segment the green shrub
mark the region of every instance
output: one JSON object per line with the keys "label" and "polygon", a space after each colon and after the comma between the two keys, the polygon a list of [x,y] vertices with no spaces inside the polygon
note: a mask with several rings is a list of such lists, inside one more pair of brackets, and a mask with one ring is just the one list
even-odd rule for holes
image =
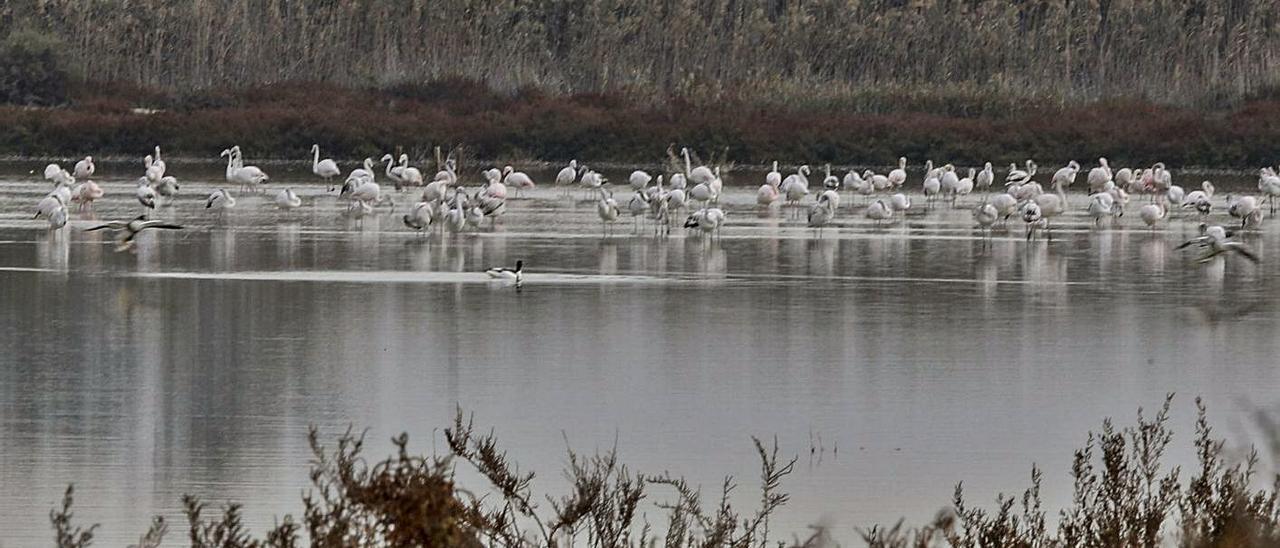
{"label": "green shrub", "polygon": [[47,106],[64,103],[67,99],[68,75],[62,60],[63,43],[56,36],[32,30],[17,30],[0,42],[0,100],[10,104]]}

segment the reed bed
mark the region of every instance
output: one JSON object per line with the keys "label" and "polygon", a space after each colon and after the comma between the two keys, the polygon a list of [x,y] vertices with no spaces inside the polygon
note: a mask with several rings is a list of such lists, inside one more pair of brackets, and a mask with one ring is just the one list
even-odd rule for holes
{"label": "reed bed", "polygon": [[12,0],[0,4],[0,35],[24,28],[59,37],[70,75],[90,82],[120,82],[165,90],[230,89],[292,81],[320,82],[351,88],[386,87],[461,77],[510,95],[529,88],[557,95],[619,93],[656,103],[678,97],[705,103],[729,99],[788,106],[842,107],[870,113],[896,110],[901,100],[947,103],[949,97],[978,95],[994,102],[1029,99],[1063,103],[1124,97],[1185,106],[1231,105],[1280,83],[1280,0],[1046,0],[1009,2],[992,0],[484,0]]}
{"label": "reed bed", "polygon": [[[374,463],[365,456],[364,437],[349,431],[328,448],[312,429],[311,489],[303,498],[302,519],[286,516],[260,540],[243,526],[241,507],[232,503],[215,512],[194,496],[183,498],[187,534],[192,548],[331,547],[382,546],[621,547],[640,546],[737,548],[833,545],[832,532],[820,529],[804,538],[769,530],[769,518],[790,500],[782,485],[797,460],[780,455],[777,444],[753,440],[761,462],[758,506],[743,513],[729,502],[737,483],[727,477],[712,500],[704,501],[700,490],[676,476],[638,474],[621,463],[615,450],[589,457],[570,452],[566,473],[571,489],[562,495],[541,495],[534,489],[536,473],[522,471],[491,432],[482,434],[460,410],[447,431],[448,455],[415,455],[409,451],[407,435],[394,437],[395,454]],[[951,506],[930,524],[917,528],[879,526],[857,531],[861,540],[872,548],[941,547],[1145,547],[1228,548],[1280,546],[1280,474],[1256,490],[1257,451],[1250,452],[1242,462],[1229,462],[1224,441],[1214,437],[1203,402],[1196,400],[1198,414],[1192,441],[1198,465],[1184,471],[1163,462],[1174,436],[1169,424],[1171,394],[1152,417],[1139,409],[1135,425],[1117,429],[1109,419],[1075,453],[1070,472],[1075,484],[1072,505],[1059,511],[1054,526],[1040,500],[1041,469],[1032,466],[1030,487],[1020,496],[999,495],[993,510],[974,506],[958,484]],[[96,527],[83,528],[74,524],[72,488],[68,488],[62,505],[50,513],[58,548],[90,547]],[[158,547],[169,531],[169,524],[157,517],[136,546]],[[455,484],[456,466],[472,467],[490,484],[470,489]],[[654,507],[666,520],[656,527],[641,516]]]}

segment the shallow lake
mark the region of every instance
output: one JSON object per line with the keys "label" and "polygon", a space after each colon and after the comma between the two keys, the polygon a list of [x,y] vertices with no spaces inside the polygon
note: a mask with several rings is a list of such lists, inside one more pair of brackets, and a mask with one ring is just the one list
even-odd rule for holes
{"label": "shallow lake", "polygon": [[[593,200],[544,185],[514,201],[493,230],[419,237],[399,221],[416,192],[397,195],[398,207],[358,221],[345,218],[336,197],[298,168],[276,168],[268,194],[244,194],[224,217],[205,209],[204,200],[221,172],[191,167],[178,200],[153,215],[187,225],[182,231],[144,233],[132,252],[114,253],[110,233],[82,231],[98,222],[76,214],[70,228],[53,234],[30,214],[50,185],[9,164],[0,193],[0,546],[50,545],[48,514],[69,482],[76,485],[76,519],[103,524],[96,537],[103,546],[134,543],[154,513],[170,516],[172,541],[183,540],[180,496],[191,492],[211,503],[242,502],[255,533],[287,513],[300,514],[310,455],[305,434],[313,424],[330,438],[351,425],[368,430],[370,456],[390,454],[389,436],[407,430],[415,450],[444,450],[442,434],[459,405],[496,434],[522,469],[538,471],[538,490],[561,495],[567,444],[586,454],[614,446],[635,472],[683,474],[711,497],[726,474],[738,478],[739,508],[752,507],[759,468],[750,437],[777,438],[783,453],[800,457],[795,473],[783,482],[793,497],[772,530],[804,536],[810,523],[823,522],[848,544],[859,527],[898,520],[921,523],[947,504],[958,481],[984,505],[999,491],[1022,493],[1034,462],[1045,470],[1044,496],[1051,513],[1070,500],[1070,454],[1106,416],[1128,425],[1138,406],[1154,407],[1175,391],[1175,463],[1189,462],[1194,396],[1204,395],[1219,433],[1242,445],[1251,441],[1251,413],[1280,404],[1280,314],[1276,313],[1280,226],[1270,221],[1240,237],[1263,257],[1257,266],[1234,256],[1204,264],[1174,246],[1195,234],[1197,219],[1183,211],[1153,232],[1131,213],[1100,229],[1084,213],[1085,196],[1076,188],[1068,217],[1055,222],[1053,240],[1025,241],[1019,221],[985,241],[969,213],[979,196],[926,209],[921,195],[908,218],[878,227],[861,215],[866,200],[846,199],[835,224],[818,237],[791,211],[763,215],[753,204],[759,173],[734,172],[724,199],[729,221],[718,241],[676,228],[667,239],[635,234],[627,214],[603,240]],[[107,195],[95,208],[98,220],[128,218],[140,213],[124,168],[99,166]],[[524,259],[529,274],[521,290],[486,279],[482,270]],[[287,184],[304,197],[303,209],[283,214],[270,206],[272,192]],[[664,512],[647,504],[649,521],[660,524]],[[1250,180],[1219,185],[1244,191]],[[625,187],[625,173],[608,174]]]}

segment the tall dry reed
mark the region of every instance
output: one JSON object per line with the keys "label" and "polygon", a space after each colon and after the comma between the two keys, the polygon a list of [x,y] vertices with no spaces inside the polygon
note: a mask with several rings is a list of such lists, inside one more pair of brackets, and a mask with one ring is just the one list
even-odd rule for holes
{"label": "tall dry reed", "polygon": [[1245,97],[1280,81],[1280,0],[766,0],[60,0],[13,0],[0,4],[0,34],[26,26],[62,35],[73,73],[91,81],[119,81],[171,90],[236,87],[285,81],[317,81],[361,88],[462,76],[508,92],[531,87],[558,93],[624,92],[655,100],[674,96],[711,99],[733,97],[780,103],[836,103],[868,110],[888,110],[901,96],[1008,95],[1064,101],[1123,96],[1180,104],[1215,105]]}

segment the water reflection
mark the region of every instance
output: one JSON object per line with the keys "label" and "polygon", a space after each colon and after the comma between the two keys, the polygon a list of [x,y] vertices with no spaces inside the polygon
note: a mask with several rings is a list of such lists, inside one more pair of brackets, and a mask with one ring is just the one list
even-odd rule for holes
{"label": "water reflection", "polygon": [[[192,216],[189,230],[140,239],[135,253],[113,253],[108,235],[70,231],[60,240],[25,226],[0,228],[0,266],[54,271],[0,271],[6,313],[0,321],[0,541],[22,546],[46,541],[46,511],[68,481],[77,483],[80,519],[103,522],[103,544],[131,543],[151,512],[175,512],[184,491],[245,502],[254,531],[299,508],[297,493],[306,482],[305,428],[371,427],[369,447],[403,429],[424,441],[462,405],[493,426],[525,468],[539,472],[553,491],[564,459],[562,431],[581,449],[609,446],[618,437],[623,458],[639,471],[685,473],[695,484],[716,486],[721,476],[756,474],[748,436],[778,435],[786,453],[805,455],[811,430],[842,454],[798,473],[788,484],[794,501],[774,527],[799,532],[818,515],[835,512],[851,525],[930,517],[960,479],[982,492],[1021,490],[1031,461],[1044,466],[1048,507],[1066,503],[1070,452],[1103,415],[1130,417],[1135,406],[1156,404],[1167,391],[1204,395],[1224,422],[1242,413],[1238,401],[1268,402],[1278,381],[1274,276],[1279,229],[1245,235],[1264,258],[1261,266],[1230,259],[1195,265],[1195,253],[1171,250],[1195,228],[1174,223],[1167,231],[1096,229],[1071,219],[1049,241],[1024,242],[1018,229],[979,241],[965,210],[947,208],[878,230],[868,224],[811,238],[804,228],[734,210],[729,218],[752,223],[712,241],[678,229],[668,238],[620,235],[601,241],[592,207],[530,199],[506,217],[499,232],[411,234],[386,212],[355,222],[341,218],[336,200],[317,196],[320,211],[283,218],[247,205],[225,224]],[[484,281],[481,269],[523,258],[547,282],[528,282],[522,292]],[[138,277],[144,272],[273,271],[281,275],[267,280]],[[385,272],[411,272],[392,283],[376,283]],[[341,281],[296,273],[345,273]]]}

